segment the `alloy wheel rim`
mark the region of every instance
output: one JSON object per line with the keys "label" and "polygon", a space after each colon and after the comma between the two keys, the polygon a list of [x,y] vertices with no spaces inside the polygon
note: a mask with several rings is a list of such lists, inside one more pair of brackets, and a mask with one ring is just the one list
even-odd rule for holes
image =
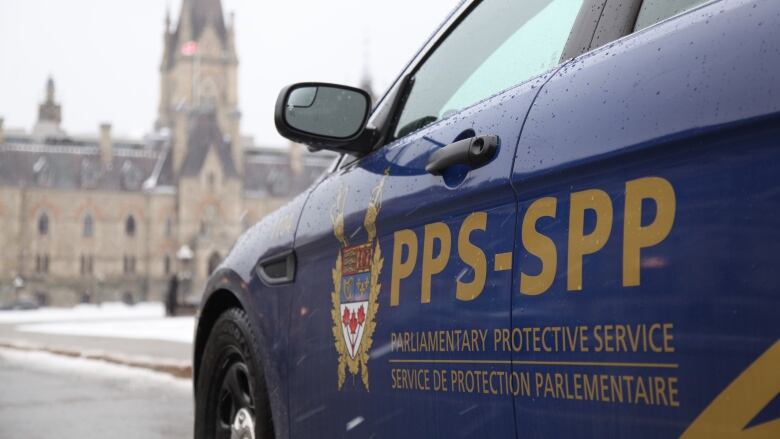
{"label": "alloy wheel rim", "polygon": [[217,405],[217,436],[221,438],[240,439],[255,439],[255,407],[250,377],[247,367],[239,356],[232,356],[228,358],[223,368],[224,372],[219,392],[219,397]]}
{"label": "alloy wheel rim", "polygon": [[231,439],[255,439],[253,414],[246,408],[241,408],[236,414],[235,419],[232,425],[231,434]]}

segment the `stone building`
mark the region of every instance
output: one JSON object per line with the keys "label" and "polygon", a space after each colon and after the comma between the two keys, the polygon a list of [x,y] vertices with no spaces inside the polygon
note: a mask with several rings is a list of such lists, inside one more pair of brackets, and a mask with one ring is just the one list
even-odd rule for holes
{"label": "stone building", "polygon": [[54,81],[49,79],[38,122],[31,132],[5,129],[0,118],[0,254],[0,304],[24,296],[54,305],[67,305],[81,301],[134,300],[160,300],[166,292],[168,280],[178,274],[195,299],[204,282],[242,231],[307,187],[330,166],[334,156],[311,154],[295,144],[287,150],[260,148],[241,136],[237,81],[238,58],[235,45],[233,20],[225,21],[220,0],[183,0],[181,15],[174,29],[166,18],[163,58],[160,69],[160,101],[155,131],[141,139],[123,139],[112,136],[111,124],[101,124],[96,136],[71,136],[61,128],[63,109],[57,101]]}

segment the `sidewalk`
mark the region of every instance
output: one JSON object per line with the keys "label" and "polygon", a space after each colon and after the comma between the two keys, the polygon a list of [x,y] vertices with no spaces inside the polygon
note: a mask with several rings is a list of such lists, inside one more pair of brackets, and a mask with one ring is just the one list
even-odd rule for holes
{"label": "sidewalk", "polygon": [[59,309],[47,308],[31,311],[0,311],[0,347],[28,350],[45,351],[57,354],[99,360],[160,371],[184,378],[191,377],[192,338],[194,329],[194,317],[165,318],[162,304],[143,303],[133,306],[119,304],[83,305],[70,309]]}

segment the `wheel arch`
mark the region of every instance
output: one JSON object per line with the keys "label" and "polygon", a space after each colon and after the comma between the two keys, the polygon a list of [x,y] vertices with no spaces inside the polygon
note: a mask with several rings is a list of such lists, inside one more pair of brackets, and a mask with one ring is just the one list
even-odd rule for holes
{"label": "wheel arch", "polygon": [[273,426],[276,437],[287,437],[289,431],[283,374],[275,364],[279,360],[271,355],[270,347],[267,343],[269,339],[268,326],[273,324],[273,315],[257,299],[258,291],[250,292],[251,286],[237,272],[225,266],[213,274],[207,285],[200,309],[193,347],[193,391],[197,399],[197,386],[201,371],[206,345],[217,321],[224,312],[232,308],[242,309],[247,315],[255,336],[265,379],[273,422]]}
{"label": "wheel arch", "polygon": [[229,309],[234,308],[238,308],[246,312],[246,308],[232,291],[222,288],[211,293],[201,309],[197,325],[193,350],[193,385],[197,387],[199,369],[204,349],[210,333],[213,327],[220,315]]}

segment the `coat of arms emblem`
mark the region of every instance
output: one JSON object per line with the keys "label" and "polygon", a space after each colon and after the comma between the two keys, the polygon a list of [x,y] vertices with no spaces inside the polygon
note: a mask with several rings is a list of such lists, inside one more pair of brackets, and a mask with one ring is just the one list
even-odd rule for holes
{"label": "coat of arms emblem", "polygon": [[379,212],[384,181],[384,176],[372,191],[363,224],[368,236],[366,242],[350,245],[344,233],[344,206],[346,201],[347,191],[343,187],[339,192],[331,216],[335,235],[341,245],[332,274],[333,280],[332,303],[333,333],[337,352],[339,356],[338,369],[338,388],[341,389],[346,379],[347,370],[354,376],[360,374],[363,385],[369,390],[368,370],[367,365],[376,325],[375,318],[379,307],[378,298],[381,286],[378,281],[384,263],[376,233],[376,220]]}

